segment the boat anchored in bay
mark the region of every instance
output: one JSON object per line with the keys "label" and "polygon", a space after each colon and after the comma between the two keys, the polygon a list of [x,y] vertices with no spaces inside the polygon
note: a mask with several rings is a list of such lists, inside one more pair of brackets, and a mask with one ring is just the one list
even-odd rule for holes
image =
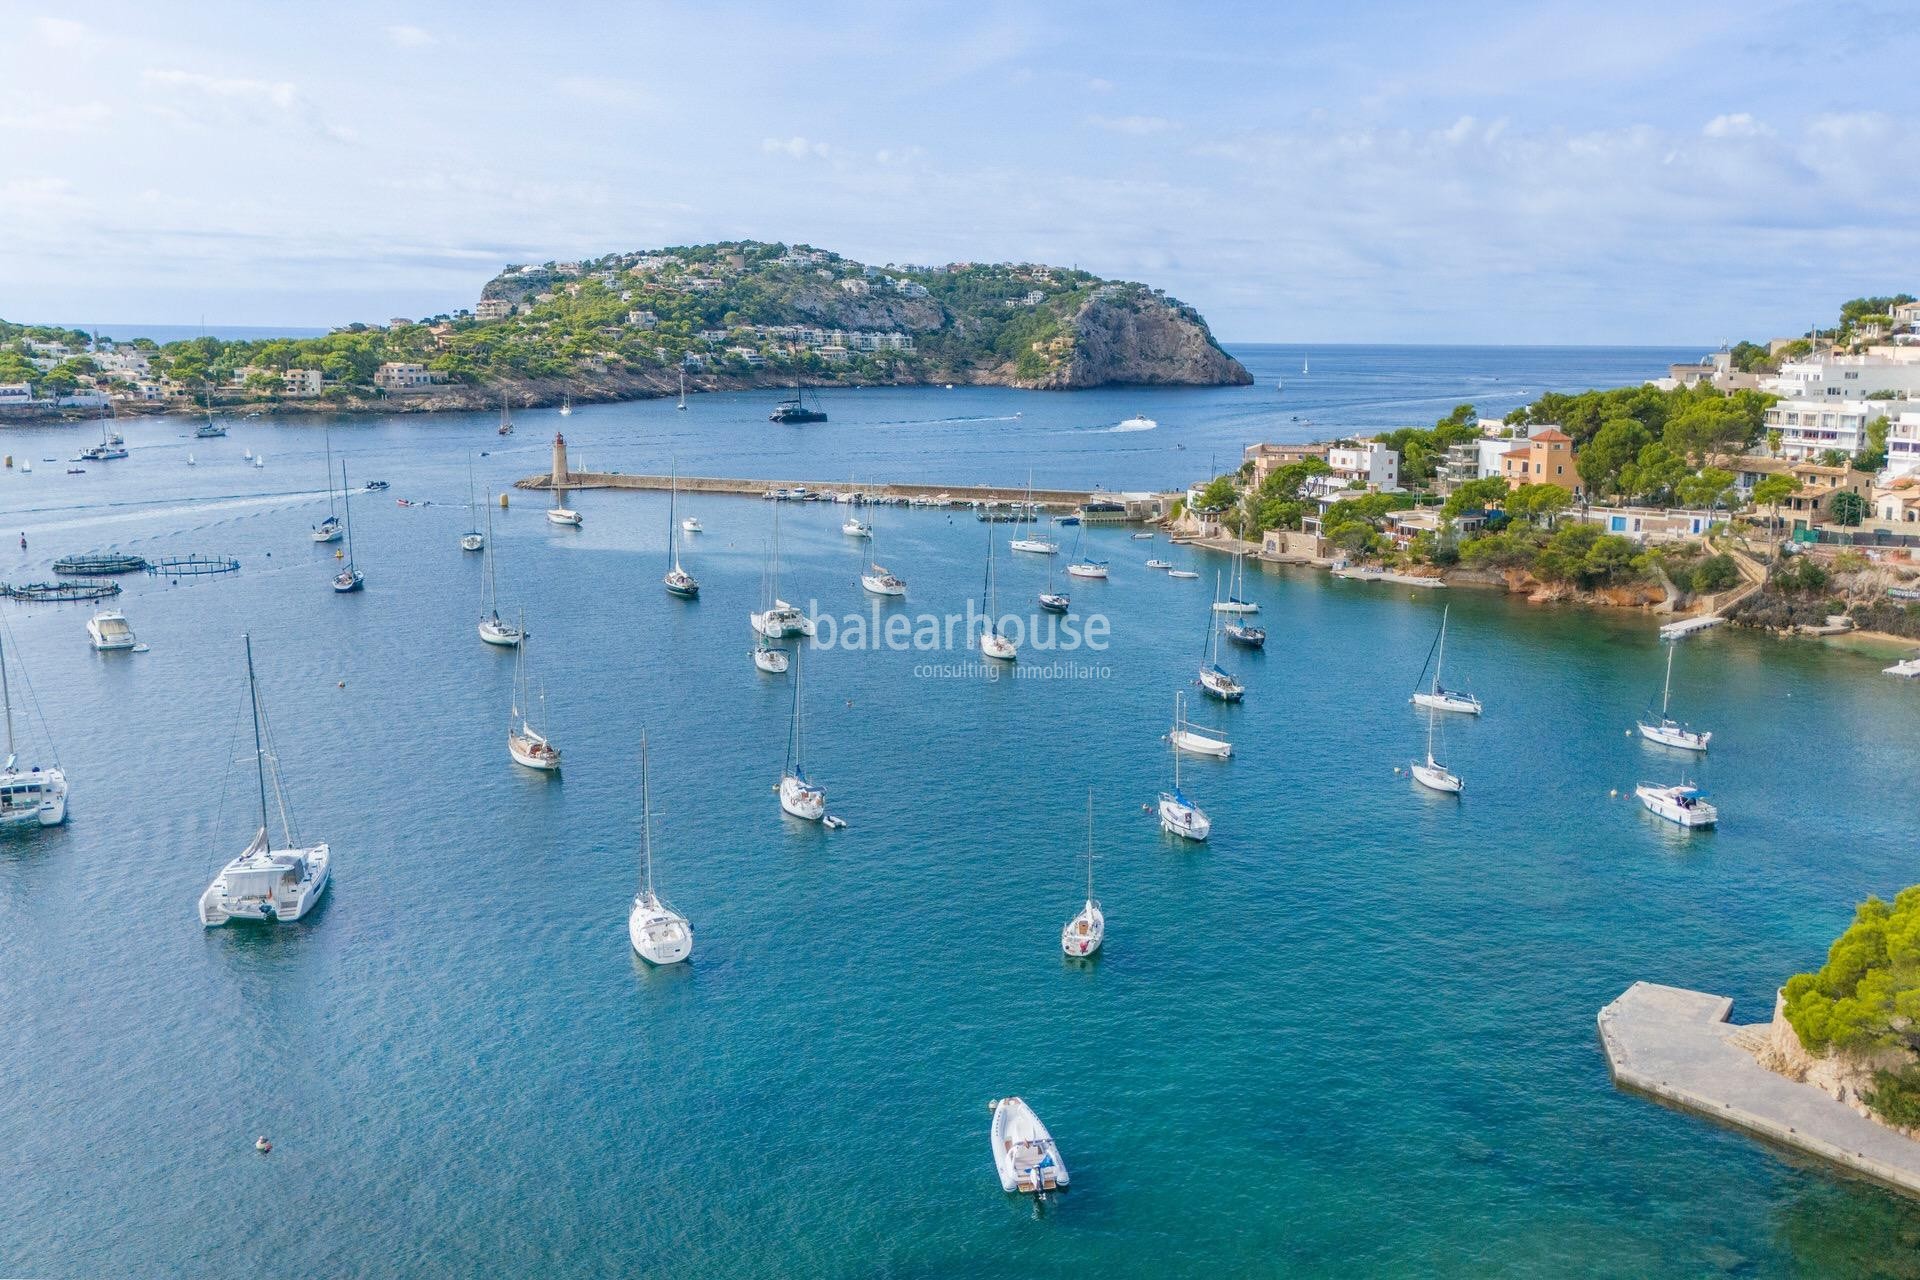
{"label": "boat anchored in bay", "polygon": [[650,786],[647,739],[643,733],[641,743],[642,825],[642,883],[631,904],[628,923],[630,943],[637,954],[653,965],[660,966],[683,962],[689,958],[693,944],[693,932],[688,920],[661,899],[654,886],[651,835]]}

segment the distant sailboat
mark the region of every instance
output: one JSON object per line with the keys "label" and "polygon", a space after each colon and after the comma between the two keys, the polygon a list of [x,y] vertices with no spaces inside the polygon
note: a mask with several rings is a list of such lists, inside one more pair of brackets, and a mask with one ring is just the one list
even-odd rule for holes
{"label": "distant sailboat", "polygon": [[571,406],[570,393],[563,394],[563,404],[559,410],[559,416],[571,416],[573,411]]}
{"label": "distant sailboat", "polygon": [[346,544],[346,565],[334,578],[332,584],[333,590],[338,593],[356,592],[364,587],[364,576],[357,568],[354,557],[349,494],[345,462],[343,458],[341,495]]}
{"label": "distant sailboat", "polygon": [[1220,633],[1217,609],[1219,590],[1219,575],[1216,573],[1216,612],[1209,614],[1208,648],[1203,654],[1203,661],[1199,670],[1199,682],[1204,692],[1220,701],[1237,702],[1243,698],[1244,688],[1234,677],[1220,666],[1218,661]]}
{"label": "distant sailboat", "polygon": [[994,565],[994,542],[992,523],[988,521],[986,574],[983,586],[984,624],[980,639],[980,648],[983,657],[999,661],[1014,661],[1017,656],[1017,646],[1014,641],[1000,633],[997,611],[997,598]]}
{"label": "distant sailboat", "polygon": [[483,641],[496,646],[511,647],[519,645],[525,636],[517,624],[503,620],[499,615],[495,571],[497,551],[491,536],[491,502],[488,503],[485,519],[486,523],[482,591],[482,610],[478,624],[478,632]]}
{"label": "distant sailboat", "polygon": [[675,520],[677,499],[677,472],[670,495],[669,516],[669,567],[663,579],[665,587],[669,594],[686,599],[696,599],[700,590],[698,581],[683,569],[678,558],[678,548],[680,528]]}
{"label": "distant sailboat", "polygon": [[1308,358],[1303,354],[1302,373],[1303,377],[1309,373],[1309,365]]}
{"label": "distant sailboat", "polygon": [[1670,717],[1670,703],[1673,662],[1676,644],[1668,641],[1668,659],[1659,718],[1638,722],[1639,733],[1647,740],[1667,746],[1697,752],[1705,752],[1712,736],[1711,731],[1695,731]]}
{"label": "distant sailboat", "polygon": [[1482,704],[1476,695],[1446,689],[1442,683],[1441,676],[1450,605],[1443,609],[1442,626],[1430,656],[1433,660],[1433,681],[1428,689],[1415,691],[1410,700],[1416,705],[1436,710],[1478,715],[1482,713]]}
{"label": "distant sailboat", "polygon": [[1093,796],[1089,788],[1087,819],[1087,895],[1083,908],[1062,928],[1061,945],[1064,953],[1073,957],[1087,957],[1098,951],[1103,943],[1105,922],[1102,908],[1094,895]]}
{"label": "distant sailboat", "polygon": [[778,791],[781,806],[788,814],[807,821],[821,821],[825,815],[826,792],[808,780],[804,770],[801,713],[801,675],[796,669],[793,682],[793,697],[787,753]]}
{"label": "distant sailboat", "polygon": [[907,583],[877,562],[875,548],[877,542],[869,525],[868,532],[869,546],[867,550],[868,563],[867,570],[861,574],[862,588],[874,595],[886,597],[900,597],[906,595]]}
{"label": "distant sailboat", "polygon": [[[1010,549],[1013,551],[1052,556],[1058,553],[1058,544],[1050,539],[1040,536],[1037,531],[1026,536],[1010,540]],[[1030,470],[1027,490],[1026,509],[1029,514],[1034,513],[1032,474]]]}
{"label": "distant sailboat", "polygon": [[642,822],[642,883],[631,904],[628,923],[631,946],[642,958],[655,965],[667,965],[685,961],[691,954],[694,934],[687,919],[661,900],[654,887],[651,839],[651,818],[647,739],[643,733],[641,743]]}
{"label": "distant sailboat", "polygon": [[506,400],[503,394],[500,409],[500,420],[497,430],[497,435],[504,436],[512,433],[513,425],[510,419]]}
{"label": "distant sailboat", "polygon": [[1244,555],[1235,551],[1231,568],[1227,581],[1227,591],[1224,599],[1216,599],[1212,607],[1214,612],[1225,614],[1252,614],[1260,612],[1260,604],[1243,599],[1244,585]]}
{"label": "distant sailboat", "polygon": [[685,370],[683,365],[679,372],[679,399],[676,408],[682,411],[687,410]]}
{"label": "distant sailboat", "polygon": [[477,527],[479,522],[475,505],[474,488],[473,463],[471,451],[469,457],[469,515],[470,529],[460,540],[461,549],[468,552],[478,552],[484,548],[486,540],[484,535]]}
{"label": "distant sailboat", "polygon": [[[328,485],[329,515],[312,529],[312,539],[318,543],[328,543],[337,541],[342,537],[344,530],[335,508],[335,496],[331,478],[330,429],[323,424],[323,443],[326,461],[325,470]],[[190,464],[193,458],[189,455]]]}
{"label": "distant sailboat", "polygon": [[750,612],[750,624],[756,633],[765,639],[777,640],[791,636],[811,636],[815,625],[801,610],[779,597],[779,575],[780,563],[779,540],[779,510],[776,505],[773,517],[773,527],[768,563],[763,575],[763,610]]}
{"label": "distant sailboat", "polygon": [[531,719],[529,679],[526,672],[526,645],[524,641],[524,614],[519,625],[523,641],[517,648],[514,697],[510,710],[508,742],[510,757],[516,762],[528,768],[544,772],[555,772],[561,768],[561,753],[546,736],[544,687],[539,695],[542,713],[540,727],[536,728]]}
{"label": "distant sailboat", "polygon": [[1437,760],[1434,754],[1433,744],[1438,711],[1430,705],[1425,763],[1414,761],[1411,766],[1411,772],[1416,780],[1430,789],[1441,792],[1458,794],[1463,791],[1463,780]]}
{"label": "distant sailboat", "polygon": [[3,709],[6,739],[6,759],[0,766],[0,828],[23,826],[55,826],[65,821],[68,790],[67,777],[57,762],[45,768],[36,764],[25,769],[19,768],[11,689],[6,668],[7,655],[0,643],[0,705]]}
{"label": "distant sailboat", "polygon": [[1076,527],[1075,548],[1073,558],[1066,567],[1066,571],[1069,576],[1087,579],[1106,579],[1109,575],[1107,561],[1082,557],[1081,550],[1084,537],[1085,527],[1084,523]]}
{"label": "distant sailboat", "polygon": [[1167,739],[1176,750],[1223,759],[1231,757],[1232,749],[1230,741],[1216,730],[1203,730],[1195,727],[1187,718],[1184,692],[1175,692],[1175,719]]}
{"label": "distant sailboat", "polygon": [[1206,840],[1210,833],[1210,819],[1200,808],[1185,796],[1180,783],[1180,751],[1176,748],[1172,751],[1173,761],[1173,785],[1171,791],[1160,793],[1158,805],[1158,816],[1163,830],[1184,839],[1197,842]]}

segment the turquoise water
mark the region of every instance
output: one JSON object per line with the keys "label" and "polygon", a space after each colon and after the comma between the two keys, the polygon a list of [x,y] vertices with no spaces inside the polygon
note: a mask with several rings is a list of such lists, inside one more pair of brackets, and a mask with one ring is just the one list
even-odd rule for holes
{"label": "turquoise water", "polygon": [[[827,651],[804,659],[810,770],[851,826],[831,834],[781,818],[775,799],[791,686],[752,670],[743,615],[756,600],[772,503],[704,496],[683,503],[708,529],[687,554],[704,596],[687,606],[660,591],[666,511],[658,495],[579,493],[584,530],[549,527],[527,494],[496,525],[503,601],[525,606],[567,771],[551,782],[511,766],[502,741],[513,661],[474,636],[480,558],[460,554],[469,451],[487,487],[538,468],[555,416],[530,413],[504,453],[483,417],[336,426],[354,476],[394,483],[353,507],[366,593],[335,598],[307,529],[322,509],[320,439],[299,424],[241,426],[227,442],[186,441],[177,422],[129,423],[133,459],[66,477],[51,432],[8,434],[35,474],[0,474],[5,577],[40,577],[56,554],[102,546],[240,554],[241,574],[184,586],[132,579],[121,602],[151,653],[95,656],[79,608],[5,608],[75,791],[67,827],[0,843],[0,1275],[1009,1275],[1082,1268],[1098,1273],[1908,1275],[1920,1216],[1897,1198],[1790,1163],[1745,1139],[1611,1089],[1592,1026],[1596,1009],[1640,977],[1732,994],[1739,1017],[1765,1017],[1775,984],[1818,959],[1857,899],[1913,880],[1910,818],[1920,693],[1846,651],[1727,632],[1686,642],[1677,669],[1683,713],[1717,734],[1698,776],[1722,805],[1723,829],[1687,839],[1607,794],[1680,765],[1625,734],[1659,684],[1662,656],[1648,619],[1263,571],[1250,586],[1273,637],[1265,654],[1232,656],[1247,702],[1196,713],[1229,729],[1236,758],[1182,767],[1216,832],[1204,848],[1170,845],[1141,808],[1168,779],[1161,732],[1199,657],[1216,558],[1179,550],[1207,576],[1184,584],[1138,567],[1167,545],[1089,531],[1113,579],[1073,585],[1076,612],[1110,617],[1114,642],[1079,679],[916,678],[926,653]],[[1084,453],[1143,484],[1156,457],[1080,444],[1139,398],[886,392],[903,424],[864,436],[770,431],[754,398],[580,410],[567,435],[632,464],[813,477],[883,453],[953,481],[1023,479],[1027,463],[1086,484]],[[333,843],[337,881],[323,909],[296,927],[202,931],[193,900],[250,833],[239,634],[251,629],[301,834]],[[906,612],[956,610],[980,586],[982,529],[965,515],[876,511],[882,559],[911,582]],[[630,955],[623,918],[637,875],[637,746],[652,741],[660,886],[697,928],[694,963],[656,973]],[[1427,796],[1393,771],[1422,749],[1423,723],[1405,703],[1445,603],[1453,605],[1448,674],[1487,701],[1484,719],[1447,725],[1444,754],[1468,782],[1462,801]],[[987,1099],[1023,1093],[1061,1138],[1075,1187],[1039,1215],[999,1192],[986,1144]],[[841,508],[782,507],[788,598],[866,612]],[[1080,903],[1086,788],[1094,788],[1107,951],[1086,967],[1062,959],[1056,934]],[[1237,391],[1146,405],[1189,449],[1262,435],[1232,420]],[[931,423],[948,397],[1010,398],[1034,442]],[[1001,560],[1003,601],[1031,600],[1041,569]]]}

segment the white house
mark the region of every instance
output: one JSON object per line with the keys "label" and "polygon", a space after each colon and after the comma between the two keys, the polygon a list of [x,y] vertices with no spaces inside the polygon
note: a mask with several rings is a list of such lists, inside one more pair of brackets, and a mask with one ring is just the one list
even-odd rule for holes
{"label": "white house", "polygon": [[321,371],[317,369],[290,368],[282,374],[283,394],[296,397],[315,397],[321,395],[323,388],[323,376]]}
{"label": "white house", "polygon": [[1353,446],[1334,446],[1328,450],[1327,459],[1332,474],[1312,479],[1337,481],[1332,488],[1345,489],[1358,479],[1366,488],[1386,492],[1399,490],[1399,452],[1374,441],[1363,441]]}
{"label": "white house", "polygon": [[1887,443],[1887,472],[1889,478],[1920,474],[1920,409],[1904,409],[1896,415],[1890,413]]}
{"label": "white house", "polygon": [[1890,360],[1871,355],[1852,356],[1823,356],[1786,362],[1774,376],[1761,380],[1761,388],[1790,400],[1858,400],[1878,392],[1892,393],[1897,399],[1920,399],[1920,363]]}
{"label": "white house", "polygon": [[383,363],[374,376],[375,385],[391,394],[412,394],[426,391],[435,383],[435,377],[422,363],[390,362]]}
{"label": "white house", "polygon": [[31,384],[24,382],[0,384],[0,406],[19,406],[33,403]]}
{"label": "white house", "polygon": [[1875,418],[1900,411],[1900,403],[1882,400],[1793,398],[1777,402],[1765,412],[1765,425],[1768,431],[1778,430],[1782,435],[1781,456],[1796,460],[1816,457],[1830,450],[1839,450],[1850,457],[1857,456],[1864,446],[1866,425]]}

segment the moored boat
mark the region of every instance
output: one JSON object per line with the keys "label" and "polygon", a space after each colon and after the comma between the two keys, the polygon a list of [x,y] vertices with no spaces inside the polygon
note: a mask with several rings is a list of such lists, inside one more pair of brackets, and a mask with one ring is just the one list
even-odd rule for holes
{"label": "moored boat", "polygon": [[113,651],[132,650],[138,642],[135,633],[122,613],[116,610],[103,610],[90,618],[86,626],[91,645],[97,651]]}
{"label": "moored boat", "polygon": [[1688,829],[1714,827],[1717,823],[1717,807],[1707,801],[1706,793],[1685,782],[1669,787],[1652,783],[1638,783],[1635,793],[1645,808],[1658,817]]}
{"label": "moored boat", "polygon": [[1669,641],[1665,680],[1661,706],[1658,716],[1637,722],[1638,731],[1643,738],[1661,745],[1683,750],[1705,753],[1713,734],[1709,731],[1698,731],[1672,718],[1670,714],[1671,688],[1674,655],[1677,645]]}
{"label": "moored boat", "polygon": [[1069,1186],[1069,1174],[1052,1135],[1025,1101],[1017,1096],[995,1100],[992,1104],[990,1135],[994,1161],[1003,1190],[1009,1193],[1046,1193]]}
{"label": "moored boat", "polygon": [[1081,958],[1093,955],[1101,948],[1104,938],[1105,919],[1102,907],[1094,895],[1093,805],[1092,790],[1088,791],[1088,828],[1086,857],[1088,868],[1087,893],[1083,907],[1062,929],[1061,946],[1064,953],[1070,957]]}
{"label": "moored boat", "polygon": [[651,838],[650,782],[648,770],[647,740],[643,733],[641,744],[642,820],[642,883],[631,904],[628,923],[630,943],[637,954],[652,964],[661,966],[682,962],[689,958],[693,944],[693,931],[688,920],[660,898],[654,886]]}

